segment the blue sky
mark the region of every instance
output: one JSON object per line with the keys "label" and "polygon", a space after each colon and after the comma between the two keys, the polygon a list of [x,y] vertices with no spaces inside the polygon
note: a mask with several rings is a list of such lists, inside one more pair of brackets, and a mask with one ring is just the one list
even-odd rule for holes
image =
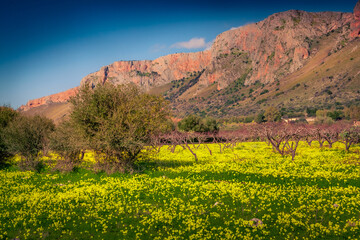
{"label": "blue sky", "polygon": [[310,11],[333,11],[352,12],[357,0],[327,1],[322,0],[316,1],[232,1],[228,0],[216,1],[153,1],[71,0],[0,0],[0,105],[9,104],[16,108],[32,99],[60,92],[79,85],[81,78],[92,72],[97,71],[103,66],[119,60],[132,60],[153,59],[170,53],[199,51],[204,50],[209,43],[221,32],[249,23],[260,21],[273,13],[294,9]]}

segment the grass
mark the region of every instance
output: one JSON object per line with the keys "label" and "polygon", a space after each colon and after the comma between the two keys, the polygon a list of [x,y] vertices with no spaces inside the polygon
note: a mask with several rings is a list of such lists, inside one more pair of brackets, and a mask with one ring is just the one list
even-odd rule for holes
{"label": "grass", "polygon": [[[200,162],[195,163],[192,154],[179,146],[174,154],[163,146],[159,154],[147,154],[136,163],[143,170],[139,174],[96,174],[84,169],[69,174],[21,172],[14,169],[0,170],[0,239],[146,239],[346,239],[356,239],[360,234],[360,163],[359,154],[360,146],[354,147],[350,153],[345,152],[339,142],[331,149],[326,148],[320,149],[315,143],[310,147],[301,142],[299,153],[293,162],[290,157],[282,157],[274,153],[269,146],[261,142],[239,143],[233,150],[227,149],[220,155],[218,145],[211,143],[212,156],[203,145],[196,150]],[[255,227],[254,218],[260,219],[262,223]],[[91,155],[87,155],[87,161],[91,163]]]}

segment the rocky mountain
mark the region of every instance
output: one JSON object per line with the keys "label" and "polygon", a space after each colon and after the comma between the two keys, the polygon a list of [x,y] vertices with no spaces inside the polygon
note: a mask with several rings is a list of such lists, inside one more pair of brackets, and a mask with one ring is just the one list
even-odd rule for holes
{"label": "rocky mountain", "polygon": [[78,88],[79,87],[74,87],[76,88],[72,88],[63,92],[58,93],[51,95],[28,101],[27,104],[20,107],[20,110],[24,111],[28,111],[29,109],[38,107],[40,106],[49,104],[54,103],[62,103],[67,102],[70,98],[71,97],[76,95]]}
{"label": "rocky mountain", "polygon": [[[327,107],[334,104],[345,105],[353,101],[359,100],[360,80],[359,72],[360,60],[359,48],[360,24],[360,1],[358,1],[352,13],[328,12],[311,13],[297,10],[292,10],[274,14],[262,21],[224,32],[217,36],[210,49],[200,52],[171,54],[154,60],[132,61],[118,61],[84,77],[79,85],[88,85],[92,87],[107,82],[114,84],[124,84],[132,82],[151,93],[163,95],[171,101],[175,115],[181,117],[189,113],[198,113],[206,115],[218,116],[250,115],[268,106],[273,105],[282,108],[293,108],[320,107]],[[65,102],[71,95],[75,94],[76,88],[65,92],[30,101],[20,108],[25,111],[35,107],[53,102]],[[338,59],[343,59],[338,63],[334,62]],[[344,66],[338,69],[339,64]]]}

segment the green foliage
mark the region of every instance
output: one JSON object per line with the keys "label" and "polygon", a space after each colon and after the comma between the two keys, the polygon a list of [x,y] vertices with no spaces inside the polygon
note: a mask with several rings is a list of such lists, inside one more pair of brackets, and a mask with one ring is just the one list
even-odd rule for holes
{"label": "green foliage", "polygon": [[11,153],[9,151],[4,139],[5,139],[6,136],[2,135],[4,130],[8,125],[18,114],[16,111],[9,107],[5,106],[0,106],[0,165],[4,163],[5,163],[6,159],[10,157],[11,155]]}
{"label": "green foliage", "polygon": [[345,144],[345,148],[348,153],[350,148],[353,144],[360,143],[360,127],[352,126],[348,126],[347,128],[343,129],[343,130],[339,135],[342,143]]}
{"label": "green foliage", "polygon": [[276,97],[281,95],[285,93],[282,91],[275,94]]}
{"label": "green foliage", "polygon": [[239,90],[245,86],[245,82],[246,78],[248,75],[250,71],[248,70],[247,69],[246,73],[242,74],[240,78],[236,79],[233,83],[230,84],[226,91],[227,94],[237,93]]}
{"label": "green foliage", "polygon": [[262,110],[260,113],[255,116],[254,120],[256,123],[260,123],[265,122],[265,118],[264,113]]}
{"label": "green foliage", "polygon": [[277,122],[281,120],[281,115],[280,111],[276,108],[272,106],[270,107],[269,107],[265,110],[264,117],[267,122]]}
{"label": "green foliage", "polygon": [[148,77],[157,76],[158,74],[158,73],[153,71],[151,72],[146,72],[136,71],[136,74],[139,76],[144,77]]}
{"label": "green foliage", "polygon": [[83,140],[82,133],[71,121],[65,121],[56,127],[55,131],[51,134],[50,139],[50,149],[54,151],[66,161],[76,163],[80,162],[80,154],[83,149],[86,149],[86,144]]}
{"label": "green foliage", "polygon": [[190,76],[184,79],[176,80],[171,81],[171,87],[169,91],[166,95],[167,96],[166,99],[173,101],[193,86],[199,81],[200,77],[204,71],[205,70],[201,71],[195,72],[189,74]]}
{"label": "green foliage", "polygon": [[257,104],[261,104],[267,101],[267,98],[263,98],[265,99],[262,99],[258,101],[257,100]]}
{"label": "green foliage", "polygon": [[317,110],[316,113],[316,117],[319,118],[327,117],[327,110]]}
{"label": "green foliage", "polygon": [[327,116],[331,118],[332,120],[336,121],[340,120],[344,118],[344,114],[343,111],[339,110],[335,110],[333,111],[329,111],[327,112]]}
{"label": "green foliage", "polygon": [[168,118],[170,113],[167,102],[162,97],[146,94],[142,92],[134,85],[126,85],[114,86],[109,83],[104,85],[98,85],[94,90],[85,85],[79,92],[78,95],[71,100],[73,107],[73,111],[70,116],[72,123],[76,129],[80,130],[80,135],[87,148],[106,154],[106,159],[115,159],[116,163],[126,168],[131,167],[135,159],[140,152],[149,141],[152,135],[169,130]]}
{"label": "green foliage", "polygon": [[214,119],[209,117],[207,118],[202,118],[198,116],[194,115],[189,115],[189,116],[183,119],[178,123],[178,127],[180,130],[190,132],[188,131],[201,132],[217,132],[219,129],[218,122]]}
{"label": "green foliage", "polygon": [[268,93],[269,91],[270,90],[266,89],[264,90],[259,94],[262,95]]}
{"label": "green foliage", "polygon": [[327,89],[323,91],[329,95],[332,95],[332,91],[328,89]]}
{"label": "green foliage", "polygon": [[247,116],[249,117],[245,117],[243,122],[246,123],[252,123],[250,122],[254,121],[254,116]]}
{"label": "green foliage", "polygon": [[8,125],[3,131],[5,143],[8,148],[9,152],[20,155],[24,160],[21,164],[24,169],[39,170],[40,162],[36,160],[40,152],[44,154],[47,152],[49,136],[55,127],[53,121],[44,117],[39,116],[29,117],[22,116],[18,116],[12,121]]}
{"label": "green foliage", "polygon": [[333,121],[337,121],[342,119],[345,117],[346,113],[344,115],[344,112],[340,110],[317,110],[316,113],[317,121],[320,123],[332,123]]}
{"label": "green foliage", "polygon": [[292,17],[293,23],[294,21],[294,26],[298,25],[299,24],[301,19],[299,18],[301,17]]}
{"label": "green foliage", "polygon": [[281,19],[282,26],[281,24],[281,26],[277,26],[276,25],[275,30],[283,30],[284,29],[286,24],[286,20],[285,19]]}
{"label": "green foliage", "polygon": [[308,117],[315,117],[316,115],[317,109],[316,108],[308,107],[307,109],[306,107],[306,112]]}
{"label": "green foliage", "polygon": [[300,86],[300,83],[298,83],[290,89],[294,90]]}
{"label": "green foliage", "polygon": [[332,118],[328,116],[328,111],[326,110],[317,110],[316,113],[316,118],[315,123],[320,124],[332,124],[334,122]]}
{"label": "green foliage", "polygon": [[15,110],[10,107],[6,106],[0,106],[0,129],[2,129],[6,127],[18,114]]}
{"label": "green foliage", "polygon": [[275,54],[274,50],[268,57],[267,61],[272,61],[275,55]]}
{"label": "green foliage", "polygon": [[[194,150],[199,157],[199,163],[195,163],[190,152],[179,147],[173,153],[166,147],[161,148],[159,153],[145,160],[139,160],[139,165],[146,169],[142,174],[126,175],[114,174],[110,176],[103,174],[95,174],[82,169],[78,173],[66,174],[39,174],[31,172],[0,171],[1,192],[0,205],[0,239],[158,239],[346,239],[358,239],[359,233],[360,180],[358,158],[359,145],[347,154],[339,143],[332,149],[320,149],[315,142],[311,148],[304,142],[300,143],[297,157],[295,162],[289,157],[283,157],[273,152],[271,147],[263,142],[245,142],[237,144],[233,149],[228,148],[220,153],[218,144],[204,144]],[[260,219],[263,224],[255,227],[254,218]],[[213,152],[211,156],[206,146]]]}
{"label": "green foliage", "polygon": [[360,106],[353,105],[349,107],[344,110],[344,114],[347,119],[356,120],[360,121]]}

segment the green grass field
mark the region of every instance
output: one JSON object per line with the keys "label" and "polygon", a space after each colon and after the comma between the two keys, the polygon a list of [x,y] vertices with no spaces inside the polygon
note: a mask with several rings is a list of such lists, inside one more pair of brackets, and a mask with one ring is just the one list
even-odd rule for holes
{"label": "green grass field", "polygon": [[[231,148],[220,154],[218,145],[212,143],[213,156],[203,145],[195,151],[200,160],[196,164],[190,152],[178,147],[176,153],[171,153],[166,147],[162,148],[159,154],[149,154],[137,163],[140,171],[134,174],[96,174],[84,169],[74,173],[63,174],[46,171],[42,173],[22,172],[12,169],[0,170],[0,239],[193,239],[358,239],[360,235],[360,146],[353,147],[349,153],[345,152],[343,146],[339,143],[335,144],[333,149],[319,149],[315,142],[311,148],[302,143],[294,162],[290,157],[283,157],[273,152],[266,143],[259,142],[239,143],[232,152]],[[253,218],[261,220],[257,225]]]}

